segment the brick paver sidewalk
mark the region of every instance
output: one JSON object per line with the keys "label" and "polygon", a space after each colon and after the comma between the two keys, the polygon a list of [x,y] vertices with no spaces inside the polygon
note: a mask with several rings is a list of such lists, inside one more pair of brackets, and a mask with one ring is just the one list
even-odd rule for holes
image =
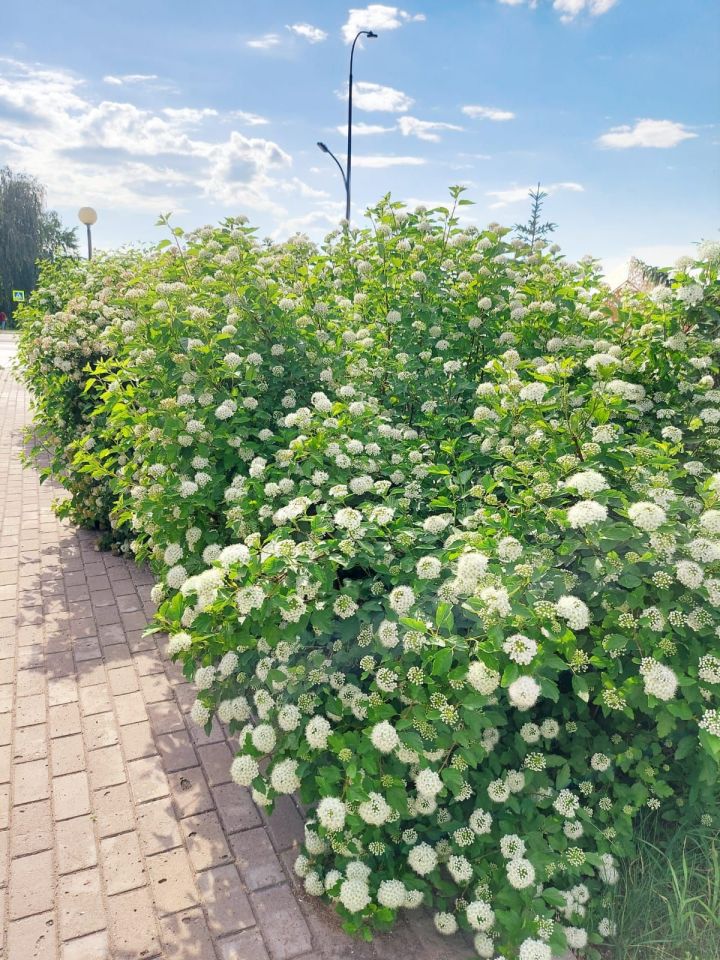
{"label": "brick paver sidewalk", "polygon": [[247,791],[230,782],[231,745],[220,728],[208,737],[187,719],[194,692],[152,637],[141,636],[150,614],[151,575],[123,559],[96,550],[94,535],[56,520],[50,505],[60,491],[20,465],[23,430],[30,418],[29,397],[6,369],[0,371],[0,955],[8,960],[270,960],[456,960],[474,954],[463,942],[438,936],[428,916],[418,913],[369,946],[346,937],[332,911],[306,896],[291,873],[295,847],[302,835],[301,817],[288,797],[268,819],[255,808]]}

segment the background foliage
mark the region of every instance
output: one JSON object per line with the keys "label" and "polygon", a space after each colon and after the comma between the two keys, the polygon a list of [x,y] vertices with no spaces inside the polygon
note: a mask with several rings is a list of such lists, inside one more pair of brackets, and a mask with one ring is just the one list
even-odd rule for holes
{"label": "background foliage", "polygon": [[15,308],[12,298],[12,289],[24,290],[27,298],[34,287],[39,273],[38,262],[77,255],[77,239],[75,229],[65,229],[56,211],[44,210],[45,196],[44,188],[35,178],[14,172],[6,167],[0,169],[0,309],[11,317]]}

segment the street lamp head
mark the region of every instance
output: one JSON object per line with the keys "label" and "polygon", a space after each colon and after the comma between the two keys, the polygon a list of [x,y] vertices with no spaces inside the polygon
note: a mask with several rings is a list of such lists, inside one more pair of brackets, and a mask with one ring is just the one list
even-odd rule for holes
{"label": "street lamp head", "polygon": [[92,207],[82,207],[78,212],[78,217],[81,223],[88,226],[93,225],[97,220],[97,213]]}
{"label": "street lamp head", "polygon": [[368,32],[365,32],[367,37],[371,39],[379,38],[378,37],[378,36],[375,32],[371,31],[366,31]]}
{"label": "street lamp head", "polygon": [[320,150],[324,153],[329,153],[329,150],[327,146],[322,142],[317,142],[317,145]]}

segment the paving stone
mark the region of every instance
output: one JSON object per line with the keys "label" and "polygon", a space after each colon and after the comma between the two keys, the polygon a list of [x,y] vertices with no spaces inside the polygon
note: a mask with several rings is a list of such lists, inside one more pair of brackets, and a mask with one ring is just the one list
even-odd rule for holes
{"label": "paving stone", "polygon": [[87,584],[91,594],[95,591],[105,590],[110,589],[110,582],[107,576],[103,574],[104,575],[92,576],[87,576]]}
{"label": "paving stone", "polygon": [[153,755],[157,752],[149,721],[144,721],[139,723],[127,725],[120,728],[120,738],[123,752],[126,760],[128,761]]}
{"label": "paving stone", "polygon": [[216,956],[202,911],[198,909],[193,909],[160,919],[160,928],[163,945],[163,960],[216,960]]}
{"label": "paving stone", "polygon": [[101,860],[106,890],[109,895],[120,893],[146,885],[146,876],[139,841],[136,833],[130,832],[101,840],[100,847]]}
{"label": "paving stone", "polygon": [[58,822],[55,827],[56,853],[58,872],[64,874],[97,866],[97,853],[92,816],[85,815],[75,818]]}
{"label": "paving stone", "polygon": [[157,737],[157,747],[163,761],[164,768],[168,773],[175,772],[192,767],[197,767],[198,761],[191,739],[185,729],[162,735]]}
{"label": "paving stone", "polygon": [[[101,650],[97,639],[95,636],[78,639],[73,642],[73,653],[76,661],[89,660],[93,660],[101,656]],[[96,631],[97,627],[93,620],[93,627]]]}
{"label": "paving stone", "polygon": [[304,823],[291,797],[285,794],[277,798],[272,815],[263,815],[276,850],[282,851],[299,846],[304,842]]}
{"label": "paving stone", "polygon": [[120,613],[116,607],[105,606],[94,609],[94,617],[95,621],[98,626],[103,625],[116,624],[120,622]]}
{"label": "paving stone", "polygon": [[99,932],[64,943],[62,947],[61,960],[113,960],[110,947],[107,929]]}
{"label": "paving stone", "polygon": [[131,666],[124,666],[112,669],[108,669],[108,679],[110,687],[114,696],[116,696],[138,691],[139,687],[138,678],[135,669]]}
{"label": "paving stone", "polygon": [[11,921],[53,909],[53,862],[51,850],[13,859],[10,868],[10,881],[9,914]]}
{"label": "paving stone", "polygon": [[[128,644],[133,654],[149,650],[156,650],[154,636],[144,634],[143,630],[127,630],[127,638]],[[147,616],[144,621],[147,623]]]}
{"label": "paving stone", "polygon": [[160,916],[178,912],[198,904],[198,895],[193,879],[193,875],[186,851],[182,846],[178,848],[148,857],[146,863],[152,884],[154,901]]}
{"label": "paving stone", "polygon": [[213,719],[212,727],[208,735],[203,728],[191,722],[189,726],[190,733],[193,740],[196,744],[201,745],[220,742],[225,740],[224,732],[217,719]]}
{"label": "paving stone", "polygon": [[233,855],[226,841],[222,827],[217,816],[214,812],[209,812],[181,820],[180,824],[194,869],[198,871],[225,864],[232,860]]}
{"label": "paving stone", "polygon": [[5,746],[0,746],[0,783],[10,783],[11,758],[12,752],[10,745]]}
{"label": "paving stone", "polygon": [[213,787],[212,792],[221,820],[226,831],[229,834],[261,825],[261,819],[247,789],[234,783]]}
{"label": "paving stone", "polygon": [[164,674],[153,673],[140,678],[140,685],[143,696],[147,704],[168,701],[173,701],[174,696],[173,689]]}
{"label": "paving stone", "polygon": [[108,897],[108,912],[113,960],[138,960],[142,958],[154,956],[160,952],[160,944],[152,901],[147,887]]}
{"label": "paving stone", "polygon": [[73,818],[90,812],[90,801],[87,776],[84,771],[63,776],[53,778],[53,813],[56,821]]}
{"label": "paving stone", "polygon": [[219,960],[270,960],[259,930],[253,928],[233,935],[217,944]]}
{"label": "paving stone", "polygon": [[160,756],[151,756],[128,762],[128,771],[132,792],[137,804],[169,795],[169,787],[167,779],[162,767]]}
{"label": "paving stone", "polygon": [[10,714],[0,714],[0,744],[10,744],[12,740],[12,718]]}
{"label": "paving stone", "polygon": [[252,905],[272,960],[290,960],[312,950],[312,939],[307,925],[293,894],[288,885],[284,884],[251,894]]}
{"label": "paving stone", "polygon": [[233,834],[229,839],[235,857],[236,863],[246,887],[250,890],[256,890],[283,882],[285,878],[281,863],[278,859],[265,829],[260,827]]}
{"label": "paving stone", "polygon": [[119,643],[125,643],[125,632],[121,624],[99,625],[97,634],[100,643],[103,648]]}
{"label": "paving stone", "polygon": [[14,685],[9,684],[0,686],[0,713],[8,713],[12,710],[14,691]]}
{"label": "paving stone", "polygon": [[81,661],[77,665],[77,677],[80,688],[106,682],[106,677],[105,666],[101,659]]}
{"label": "paving stone", "polygon": [[132,665],[132,656],[128,643],[124,640],[118,643],[114,643],[103,648],[103,657],[107,670],[117,667],[128,667]]}
{"label": "paving stone", "polygon": [[92,789],[94,790],[126,782],[126,776],[121,749],[118,744],[92,751],[88,754],[88,770]]}
{"label": "paving stone", "polygon": [[53,776],[61,776],[66,774],[78,772],[85,769],[85,759],[83,738],[79,733],[65,737],[51,740],[51,771]]}
{"label": "paving stone", "polygon": [[0,659],[0,684],[9,684],[14,682],[16,675],[16,662],[14,657],[11,656],[4,659]]}
{"label": "paving stone", "polygon": [[8,928],[7,947],[7,960],[57,960],[55,917],[52,913],[45,913],[10,923]]}
{"label": "paving stone", "polygon": [[93,795],[93,809],[97,824],[98,834],[100,838],[133,829],[135,825],[135,818],[128,785],[123,784],[96,791]]}
{"label": "paving stone", "polygon": [[46,718],[46,701],[44,693],[41,693],[30,696],[17,696],[15,722],[17,727],[29,726],[35,724],[43,723]]}
{"label": "paving stone", "polygon": [[137,653],[134,657],[134,665],[139,676],[147,676],[153,674],[164,672],[162,660],[156,650],[149,650]]}
{"label": "paving stone", "polygon": [[130,595],[118,597],[116,602],[118,610],[122,613],[127,613],[142,610],[142,603],[139,597],[135,594],[130,594]]}
{"label": "paving stone", "polygon": [[112,607],[116,606],[116,601],[112,590],[94,590],[92,596],[91,601],[93,608],[105,607],[108,606]]}
{"label": "paving stone", "polygon": [[[174,693],[182,714],[188,714],[191,710],[196,698],[196,691],[193,685],[187,682],[184,678],[182,682],[174,685]],[[188,717],[189,726],[196,727]],[[208,742],[207,740],[202,742]]]}
{"label": "paving stone", "polygon": [[83,718],[83,733],[88,750],[92,750],[118,743],[118,728],[112,713],[101,713]]}
{"label": "paving stone", "polygon": [[[9,861],[9,856],[10,830],[4,830],[0,832],[0,888],[4,887],[7,883],[8,879]],[[2,928],[2,921],[3,915],[2,910],[0,910],[0,928]]]}
{"label": "paving stone", "polygon": [[460,937],[450,938],[439,934],[429,913],[425,911],[415,911],[407,917],[409,930],[421,946],[420,957],[424,960],[433,960],[440,955],[444,955],[449,960],[466,960],[468,953],[468,948]]}
{"label": "paving stone", "polygon": [[78,701],[79,697],[78,686],[76,680],[72,677],[59,677],[48,679],[48,704],[55,706]]}
{"label": "paving stone", "polygon": [[14,771],[14,803],[18,805],[49,798],[49,788],[48,765],[46,758],[19,764]]}
{"label": "paving stone", "polygon": [[218,936],[247,928],[255,925],[255,918],[234,865],[228,865],[205,870],[197,875],[197,883],[207,915],[209,929]]}
{"label": "paving stone", "polygon": [[136,810],[138,831],[142,848],[146,856],[156,853],[169,850],[182,844],[182,837],[178,821],[170,798],[163,798],[140,805]]}
{"label": "paving stone", "polygon": [[77,872],[60,878],[58,885],[58,908],[61,937],[63,941],[105,929],[106,921],[100,886],[100,875],[97,868]]}
{"label": "paving stone", "polygon": [[72,678],[75,674],[75,667],[71,652],[60,652],[46,655],[45,662],[48,676],[53,678],[70,677]]}
{"label": "paving stone", "polygon": [[49,730],[51,738],[61,737],[81,732],[80,711],[77,703],[63,704],[49,707]]}
{"label": "paving stone", "polygon": [[152,729],[156,735],[160,735],[186,729],[184,720],[178,706],[173,702],[168,701],[158,703],[148,704],[147,711]]}
{"label": "paving stone", "polygon": [[219,742],[198,747],[198,752],[208,783],[211,787],[231,782],[230,771],[233,755],[230,749],[225,742]]}
{"label": "paving stone", "polygon": [[195,767],[180,772],[169,774],[168,779],[174,804],[180,818],[205,812],[213,808],[213,800],[200,767]]}
{"label": "paving stone", "polygon": [[114,702],[119,724],[122,725],[140,722],[147,719],[148,715],[145,706],[141,693],[136,692],[115,697]]}
{"label": "paving stone", "polygon": [[18,857],[44,850],[50,850],[53,845],[53,827],[50,800],[44,800],[33,803],[17,805],[12,809],[11,826],[11,853],[13,857]]}
{"label": "paving stone", "polygon": [[109,692],[108,684],[104,683],[83,687],[80,693],[80,702],[81,712],[84,717],[95,714],[109,712],[112,708]]}
{"label": "paving stone", "polygon": [[44,697],[46,689],[46,676],[50,674],[42,649],[30,659],[23,655],[18,658],[18,670],[14,680],[16,701],[15,705],[16,715],[20,720],[20,725],[27,725],[23,717],[27,714],[31,715],[39,707],[44,714]]}
{"label": "paving stone", "polygon": [[[394,924],[391,932],[377,935],[373,942],[374,950],[377,960],[394,960],[398,955],[418,958],[418,960],[428,960],[437,955],[432,946],[428,949],[429,944],[424,940],[418,937],[406,921],[406,918],[401,916]],[[455,944],[448,937],[443,937],[443,950],[447,952],[447,960],[452,956]],[[462,960],[467,960],[473,948],[463,951]],[[315,929],[310,917],[309,922],[311,929]],[[342,940],[346,939],[344,934],[340,933]],[[318,937],[319,942],[322,946],[322,937]],[[323,905],[323,910],[328,909]]]}

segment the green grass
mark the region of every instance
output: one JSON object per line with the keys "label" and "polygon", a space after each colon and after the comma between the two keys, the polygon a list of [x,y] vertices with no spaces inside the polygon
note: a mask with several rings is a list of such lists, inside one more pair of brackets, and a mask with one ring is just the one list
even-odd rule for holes
{"label": "green grass", "polygon": [[720,956],[720,832],[717,816],[710,827],[700,827],[697,817],[692,825],[678,825],[676,829],[649,817],[638,827],[637,856],[623,864],[616,897],[608,915],[618,924],[614,945],[606,949],[607,960],[718,960]]}

